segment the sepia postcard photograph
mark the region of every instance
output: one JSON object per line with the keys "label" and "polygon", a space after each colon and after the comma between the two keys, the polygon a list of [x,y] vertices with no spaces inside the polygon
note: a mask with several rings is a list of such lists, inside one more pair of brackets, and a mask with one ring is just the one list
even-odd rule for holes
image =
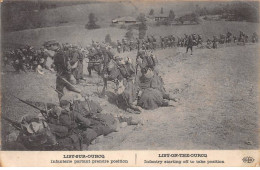
{"label": "sepia postcard photograph", "polygon": [[260,166],[259,134],[259,70],[259,1],[247,1],[225,0],[217,1],[205,0],[201,1],[159,0],[1,0],[1,81],[0,85],[1,113],[1,137],[0,166],[252,166]]}

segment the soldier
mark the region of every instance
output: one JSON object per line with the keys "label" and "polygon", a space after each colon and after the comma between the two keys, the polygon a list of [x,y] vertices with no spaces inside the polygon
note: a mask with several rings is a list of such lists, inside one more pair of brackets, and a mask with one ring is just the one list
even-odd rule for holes
{"label": "soldier", "polygon": [[20,49],[17,49],[15,52],[15,59],[13,63],[13,67],[15,68],[16,72],[20,73],[18,72],[22,71],[26,72],[25,65],[26,58],[25,57]]}
{"label": "soldier", "polygon": [[[77,82],[76,81],[77,85],[80,81],[81,80],[86,80],[83,77],[83,61],[84,57],[82,52],[75,46],[73,46],[73,47],[70,54],[71,55],[70,58],[70,63],[72,66],[72,73],[74,76]],[[74,65],[76,66],[73,66]]]}
{"label": "soldier", "polygon": [[150,52],[150,53],[144,51],[140,51],[137,56],[137,64],[141,69],[145,68],[146,69],[150,69],[154,71],[154,69],[156,73],[158,73],[158,69],[157,71],[156,66],[158,65],[158,61],[156,57]]}
{"label": "soldier", "polygon": [[234,34],[233,36],[233,42],[236,43],[237,42],[237,38]]}
{"label": "soldier", "polygon": [[226,41],[227,43],[231,43],[231,41],[232,33],[228,31],[226,37]]}
{"label": "soldier", "polygon": [[216,36],[213,36],[212,47],[214,49],[218,48],[217,47],[217,45],[218,41]]}
{"label": "soldier", "polygon": [[57,106],[51,109],[48,113],[48,120],[51,131],[60,139],[59,142],[60,143],[64,146],[65,146],[66,150],[84,150],[88,147],[82,145],[85,144],[82,139],[83,135],[81,135],[84,131],[87,128],[91,126],[91,122],[89,119],[85,118],[79,113],[70,110],[70,103],[69,103],[66,98],[65,100],[66,94],[61,98],[60,103],[61,107]]}
{"label": "soldier", "polygon": [[164,42],[164,38],[161,36],[160,36],[161,48],[162,49],[166,48],[165,47]]}
{"label": "soldier", "polygon": [[[115,59],[116,63],[116,67],[114,67],[114,69],[118,69],[120,74],[117,78],[117,87],[115,91],[116,91],[117,97],[117,105],[123,109],[127,110],[129,112],[139,114],[141,113],[141,108],[137,106],[136,106],[135,102],[137,98],[137,90],[138,90],[135,77],[135,71],[134,67],[130,58],[125,58],[125,60],[121,57],[117,56]],[[113,77],[113,75],[110,76]],[[112,70],[111,68],[110,71]]]}
{"label": "soldier", "polygon": [[181,45],[181,38],[179,37],[177,37],[177,47],[180,47]]}
{"label": "soldier", "polygon": [[127,43],[126,39],[123,38],[122,41],[122,48],[123,52],[126,52],[127,50]]}
{"label": "soldier", "polygon": [[122,45],[118,39],[117,41],[117,52],[120,53],[121,51]]}
{"label": "soldier", "polygon": [[4,66],[7,66],[9,63],[9,61],[12,57],[11,51],[4,51],[3,56],[3,62]]}
{"label": "soldier", "polygon": [[49,45],[49,49],[55,52],[54,61],[54,65],[57,72],[56,84],[56,88],[60,93],[58,94],[59,100],[62,96],[63,93],[64,95],[64,87],[65,87],[70,90],[73,91],[80,93],[80,90],[76,89],[72,84],[74,83],[73,80],[73,76],[71,72],[71,70],[72,66],[71,66],[69,57],[68,56],[63,50],[59,44],[58,42],[51,42]]}
{"label": "soldier", "polygon": [[202,47],[203,39],[202,41],[202,36],[200,35],[198,35],[197,46],[199,46],[199,43]]}
{"label": "soldier", "polygon": [[93,47],[89,49],[88,57],[87,57],[89,60],[88,67],[87,67],[89,74],[90,77],[91,75],[91,71],[93,68],[95,64],[95,63],[92,62],[96,62],[98,59],[94,56],[96,56],[96,51],[94,47]]}
{"label": "soldier", "polygon": [[213,48],[212,47],[212,42],[209,38],[207,41],[207,43],[206,47],[209,49]]}
{"label": "soldier", "polygon": [[137,38],[136,37],[137,47],[138,52],[140,50],[141,40]]}
{"label": "soldier", "polygon": [[142,45],[141,49],[144,50],[146,50],[146,44],[145,40],[142,40]]}
{"label": "soldier", "polygon": [[[83,98],[81,95],[70,92],[63,96],[60,103],[62,109],[54,112],[59,115],[54,117],[58,117],[59,121],[54,118],[54,124],[56,125],[65,126],[65,129],[69,129],[64,132],[67,132],[73,131],[73,133],[82,138],[82,144],[87,145],[83,147],[85,148],[90,145],[91,142],[96,138],[101,135],[106,135],[112,132],[116,132],[118,128],[118,121],[110,114],[102,114],[102,109],[99,104],[91,100]],[[65,120],[64,123],[60,121]]]}
{"label": "soldier", "polygon": [[142,72],[142,76],[140,76],[139,81],[139,86],[140,90],[138,96],[139,96],[138,101],[138,105],[145,109],[150,110],[157,109],[155,108],[166,106],[174,106],[174,104],[169,100],[176,102],[176,99],[171,96],[170,94],[166,93],[165,88],[164,90],[163,83],[164,85],[162,78],[149,69],[147,69],[143,68],[141,72]]}
{"label": "soldier", "polygon": [[45,52],[45,48],[43,47],[41,47],[38,54],[39,58],[39,66],[40,64],[42,68],[49,69],[46,64],[48,56],[49,55]]}
{"label": "soldier", "polygon": [[189,48],[191,50],[191,54],[192,56],[192,52],[193,42],[194,44],[192,36],[190,35],[187,39],[185,44],[187,45],[186,49],[186,53],[188,53]]}
{"label": "soldier", "polygon": [[130,40],[129,43],[129,49],[130,51],[134,50],[134,44],[133,40]]}
{"label": "soldier", "polygon": [[173,45],[175,48],[176,46],[176,39],[174,35],[172,35]]}
{"label": "soldier", "polygon": [[244,43],[244,37],[245,35],[243,31],[240,31],[239,34],[239,40],[237,41],[242,42]]}
{"label": "soldier", "polygon": [[245,34],[244,38],[245,40],[244,39],[245,43],[248,43],[248,40],[249,36]]}
{"label": "soldier", "polygon": [[252,36],[252,43],[257,43],[258,41],[258,36],[256,32],[254,32]]}
{"label": "soldier", "polygon": [[101,61],[99,61],[103,63],[100,63],[104,65],[103,66],[102,70],[107,70],[108,63],[109,63],[112,58],[113,60],[114,54],[110,51],[108,50],[110,49],[105,46],[101,46],[101,53],[102,51],[101,57]]}
{"label": "soldier", "polygon": [[182,46],[188,47],[187,46],[189,36],[186,34],[184,34],[184,36]]}
{"label": "soldier", "polygon": [[156,48],[156,39],[153,35],[151,36],[152,38],[153,50],[157,49]]}
{"label": "soldier", "polygon": [[6,149],[15,150],[51,150],[54,146],[58,144],[56,138],[52,132],[46,121],[39,115],[27,114],[22,117],[21,121],[17,122],[12,122],[12,125],[15,125],[16,130],[9,134],[6,138],[7,140],[5,144],[4,144]]}
{"label": "soldier", "polygon": [[224,44],[225,42],[225,35],[224,34],[220,34],[219,38],[219,42],[220,44]]}

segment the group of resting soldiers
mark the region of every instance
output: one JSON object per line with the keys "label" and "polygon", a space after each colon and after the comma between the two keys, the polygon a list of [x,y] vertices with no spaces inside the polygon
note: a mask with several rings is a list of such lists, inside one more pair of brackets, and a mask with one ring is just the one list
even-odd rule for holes
{"label": "group of resting soldiers", "polygon": [[[127,125],[137,125],[143,123],[139,120],[135,120],[135,118],[123,115],[114,115],[105,113],[98,103],[84,96],[82,92],[73,80],[73,68],[78,66],[79,60],[72,62],[73,58],[69,54],[67,47],[56,42],[52,42],[45,46],[47,49],[55,52],[53,59],[53,68],[56,72],[56,90],[59,100],[59,105],[48,103],[26,101],[16,97],[19,101],[32,107],[39,111],[39,115],[35,114],[27,114],[22,117],[20,121],[16,122],[3,116],[4,119],[16,129],[8,134],[3,144],[3,148],[8,150],[87,150],[89,145],[94,142],[94,140],[100,136],[104,136],[117,131],[123,123]],[[162,78],[160,76],[158,68],[158,60],[151,51],[140,50],[137,54],[135,66],[130,58],[126,57],[124,58],[109,52],[109,48],[97,45],[96,48],[100,50],[103,56],[99,60],[99,73],[105,80],[115,82],[116,86],[115,93],[117,97],[116,103],[120,106],[125,107],[126,110],[133,113],[141,113],[142,109],[146,109],[150,110],[165,106],[173,106],[176,101],[171,95],[166,92]]]}
{"label": "group of resting soldiers", "polygon": [[8,65],[12,65],[14,69],[18,72],[22,71],[26,72],[27,71],[37,71],[35,70],[39,67],[47,69],[46,62],[49,55],[46,53],[46,49],[43,47],[38,50],[37,50],[31,46],[27,46],[13,50],[8,50],[4,51],[3,56],[3,62],[5,66]]}

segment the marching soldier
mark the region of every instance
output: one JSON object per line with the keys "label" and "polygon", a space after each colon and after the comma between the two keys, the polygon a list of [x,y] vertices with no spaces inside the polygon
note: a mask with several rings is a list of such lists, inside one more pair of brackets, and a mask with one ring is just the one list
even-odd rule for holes
{"label": "marching soldier", "polygon": [[120,53],[121,51],[122,45],[118,39],[117,41],[117,52]]}
{"label": "marching soldier", "polygon": [[218,41],[216,36],[213,36],[212,47],[214,49],[218,48],[217,47],[217,43]]}
{"label": "marching soldier", "polygon": [[209,49],[213,48],[212,47],[212,42],[209,38],[207,41],[207,43],[206,47]]}
{"label": "marching soldier", "polygon": [[186,53],[188,53],[189,48],[191,51],[191,56],[192,54],[193,40],[193,39],[191,35],[187,37],[186,44],[187,45],[186,49]]}
{"label": "marching soldier", "polygon": [[254,43],[258,42],[258,36],[256,32],[254,32],[252,36],[252,42]]}
{"label": "marching soldier", "polygon": [[57,91],[59,91],[58,95],[59,99],[61,98],[64,93],[64,87],[65,87],[69,90],[74,91],[80,93],[80,90],[76,89],[72,84],[74,83],[73,80],[73,76],[71,70],[72,66],[71,66],[69,57],[68,56],[63,50],[59,44],[58,42],[51,42],[49,45],[49,49],[55,52],[54,61],[54,65],[57,72],[56,75],[57,75],[56,82],[56,87]]}

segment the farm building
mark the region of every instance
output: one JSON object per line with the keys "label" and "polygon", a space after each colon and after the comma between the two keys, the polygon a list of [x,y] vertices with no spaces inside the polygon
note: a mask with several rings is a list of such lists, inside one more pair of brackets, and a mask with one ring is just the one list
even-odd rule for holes
{"label": "farm building", "polygon": [[113,24],[136,24],[137,22],[137,20],[133,17],[127,16],[129,17],[122,17],[114,19],[112,21]]}
{"label": "farm building", "polygon": [[168,19],[168,15],[163,14],[159,14],[154,16],[155,21],[160,21],[167,20]]}

